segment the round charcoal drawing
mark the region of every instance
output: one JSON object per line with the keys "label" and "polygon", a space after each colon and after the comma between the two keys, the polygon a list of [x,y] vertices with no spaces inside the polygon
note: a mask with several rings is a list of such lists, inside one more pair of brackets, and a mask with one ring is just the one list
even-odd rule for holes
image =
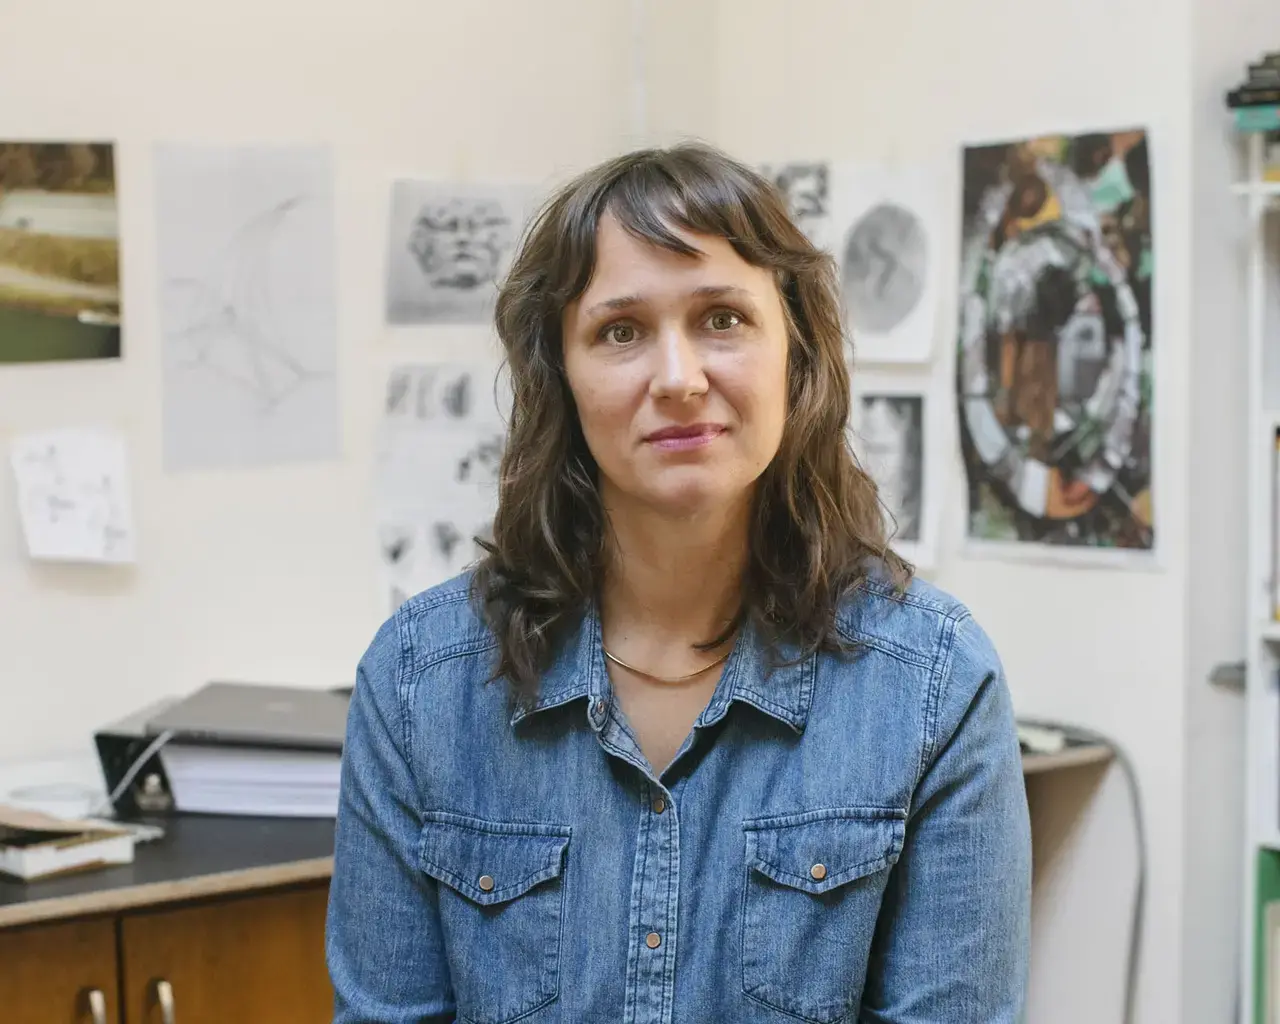
{"label": "round charcoal drawing", "polygon": [[920,303],[925,289],[927,264],[929,254],[925,229],[916,213],[894,203],[880,203],[862,216],[849,231],[845,245],[843,275],[844,296],[853,330],[876,334],[889,333],[902,323]]}

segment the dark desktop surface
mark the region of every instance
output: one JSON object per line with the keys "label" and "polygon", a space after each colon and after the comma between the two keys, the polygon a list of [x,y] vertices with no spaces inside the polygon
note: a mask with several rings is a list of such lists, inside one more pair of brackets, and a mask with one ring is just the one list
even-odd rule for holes
{"label": "dark desktop surface", "polygon": [[334,819],[304,819],[199,815],[175,815],[170,817],[139,820],[165,828],[164,837],[136,845],[133,864],[94,869],[41,881],[23,882],[0,875],[0,909],[45,900],[73,898],[133,887],[176,882],[196,877],[267,867],[332,856],[334,848]]}

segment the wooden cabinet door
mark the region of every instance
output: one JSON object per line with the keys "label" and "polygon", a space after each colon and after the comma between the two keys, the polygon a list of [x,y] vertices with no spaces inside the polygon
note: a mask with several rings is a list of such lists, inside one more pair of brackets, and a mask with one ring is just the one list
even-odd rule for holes
{"label": "wooden cabinet door", "polygon": [[126,1024],[131,1024],[253,1024],[327,1024],[332,1020],[333,998],[324,958],[324,929],[328,886],[322,885],[301,889],[270,892],[171,909],[125,914],[120,928]]}
{"label": "wooden cabinet door", "polygon": [[114,921],[106,918],[28,927],[0,931],[0,1018],[7,1024],[119,1024],[119,997],[117,985],[117,949]]}

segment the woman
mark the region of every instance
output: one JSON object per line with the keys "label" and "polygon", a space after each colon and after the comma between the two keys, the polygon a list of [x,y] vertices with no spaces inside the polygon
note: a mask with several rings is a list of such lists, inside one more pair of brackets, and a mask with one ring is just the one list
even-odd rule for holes
{"label": "woman", "polygon": [[475,572],[410,599],[379,632],[358,669],[345,756],[327,947],[339,1022],[515,1022],[1012,1022],[1019,1017],[1027,958],[1029,886],[1028,819],[1009,695],[996,652],[961,604],[921,582],[888,550],[874,486],[853,460],[844,433],[850,399],[833,267],[790,222],[778,194],[757,175],[709,148],[686,146],[625,156],[584,174],[553,199],[530,230],[499,297],[497,320],[515,393],[493,540]]}

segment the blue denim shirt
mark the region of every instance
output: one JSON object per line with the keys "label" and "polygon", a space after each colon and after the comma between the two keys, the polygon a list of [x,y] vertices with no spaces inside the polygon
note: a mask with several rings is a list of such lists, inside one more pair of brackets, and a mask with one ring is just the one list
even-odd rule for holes
{"label": "blue denim shirt", "polygon": [[474,1024],[693,1024],[699,1022],[982,1024],[1019,1020],[1028,961],[1030,857],[1028,812],[1009,694],[996,652],[964,606],[919,580],[902,596],[873,580],[844,603],[838,629],[862,648],[854,657],[820,654],[772,672],[750,631],[740,634],[715,692],[671,768],[655,778],[610,691],[597,617],[589,612],[544,679],[535,707],[514,711],[504,683],[489,683],[496,642],[471,603],[465,575],[411,599],[381,628],[359,667],[347,733],[326,944],[339,1024],[465,1020]]}

